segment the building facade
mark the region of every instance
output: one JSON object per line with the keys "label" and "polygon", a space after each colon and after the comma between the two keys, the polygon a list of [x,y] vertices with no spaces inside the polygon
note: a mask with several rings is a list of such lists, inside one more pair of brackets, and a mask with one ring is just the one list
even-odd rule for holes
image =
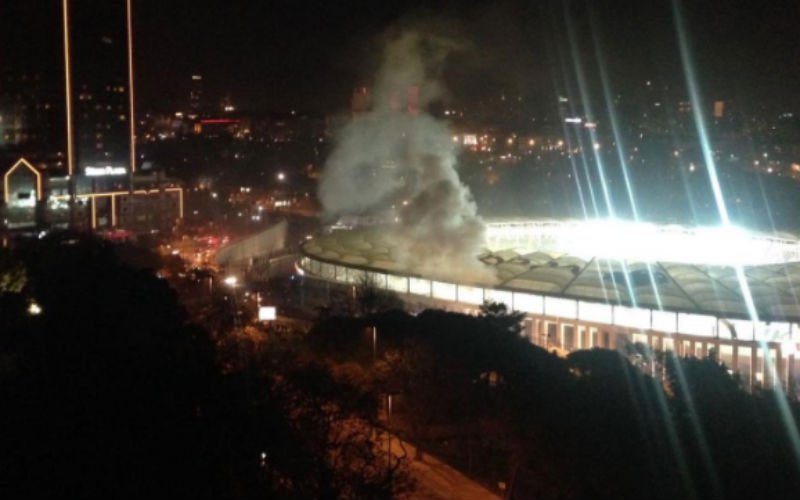
{"label": "building facade", "polygon": [[[320,236],[306,243],[299,265],[306,277],[344,286],[352,286],[366,279],[381,288],[397,293],[412,310],[435,307],[467,314],[478,314],[485,301],[504,303],[511,309],[525,313],[525,335],[535,344],[562,355],[580,349],[603,348],[638,353],[644,365],[655,371],[659,353],[672,353],[679,356],[706,357],[713,353],[733,373],[738,373],[746,387],[784,388],[796,398],[800,387],[800,318],[796,310],[796,300],[783,294],[783,288],[800,281],[800,262],[745,266],[758,315],[754,318],[744,313],[737,302],[727,299],[732,287],[730,277],[722,272],[729,267],[679,263],[660,264],[657,281],[661,294],[657,301],[648,302],[646,294],[652,283],[629,283],[641,289],[638,302],[623,297],[628,285],[617,279],[617,284],[599,284],[606,278],[620,275],[622,266],[604,271],[612,262],[593,259],[581,262],[577,257],[565,255],[555,258],[538,251],[521,256],[509,250],[495,250],[482,257],[498,277],[478,282],[421,274],[392,259],[392,247],[382,235],[356,230]],[[784,256],[788,246],[796,252],[797,241],[781,240],[776,256]],[[639,268],[632,270],[630,276],[638,276]],[[705,278],[693,272],[703,269]]]}

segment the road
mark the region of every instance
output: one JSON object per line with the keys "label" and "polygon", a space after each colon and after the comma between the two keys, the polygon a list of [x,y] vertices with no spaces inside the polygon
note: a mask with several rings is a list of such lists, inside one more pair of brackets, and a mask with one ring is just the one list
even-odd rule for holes
{"label": "road", "polygon": [[[411,476],[416,484],[415,491],[409,494],[409,499],[416,500],[502,500],[500,496],[495,494],[442,461],[427,453],[422,454],[422,458],[418,460],[412,459],[415,455],[415,446],[392,435],[390,440],[391,452],[394,457],[408,459],[409,469]],[[388,438],[384,437],[384,441]]]}

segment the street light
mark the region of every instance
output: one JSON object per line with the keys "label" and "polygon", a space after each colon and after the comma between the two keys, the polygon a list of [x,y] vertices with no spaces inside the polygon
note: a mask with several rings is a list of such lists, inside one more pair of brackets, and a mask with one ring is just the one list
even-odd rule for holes
{"label": "street light", "polygon": [[224,277],[223,283],[231,287],[235,287],[237,285],[238,281],[237,277],[232,275],[225,278]]}
{"label": "street light", "polygon": [[37,303],[34,301],[32,301],[27,309],[28,314],[34,316],[41,314],[42,310],[41,306]]}

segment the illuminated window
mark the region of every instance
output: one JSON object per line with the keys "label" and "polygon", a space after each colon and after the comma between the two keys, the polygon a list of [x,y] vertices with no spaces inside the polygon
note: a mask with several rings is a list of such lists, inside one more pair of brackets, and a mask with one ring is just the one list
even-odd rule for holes
{"label": "illuminated window", "polygon": [[752,349],[749,347],[745,347],[739,346],[737,349],[737,364],[736,368],[745,384],[749,384],[751,380],[753,367],[752,364]]}
{"label": "illuminated window", "polygon": [[577,301],[573,300],[553,297],[546,297],[544,303],[545,315],[573,319],[577,319]]}
{"label": "illuminated window", "polygon": [[677,317],[676,313],[664,311],[654,310],[652,312],[652,329],[656,331],[667,333],[674,333],[677,329]]}
{"label": "illuminated window", "polygon": [[697,359],[702,359],[706,357],[706,353],[704,350],[704,343],[702,342],[696,342],[695,344],[695,348],[694,357],[699,358]]}
{"label": "illuminated window", "polygon": [[386,283],[387,279],[385,274],[372,272],[366,272],[365,276],[368,283],[378,288],[384,289],[387,287]]}
{"label": "illuminated window", "polygon": [[777,322],[760,322],[755,323],[755,339],[759,341],[770,342],[780,342],[789,340],[791,336],[791,326],[789,323]]}
{"label": "illuminated window", "polygon": [[709,336],[707,337],[715,336],[716,332],[716,327],[717,321],[715,317],[711,316],[685,313],[680,313],[678,316],[678,328],[680,333],[694,335]]}
{"label": "illuminated window", "polygon": [[732,370],[736,368],[733,365],[733,346],[729,344],[721,344],[719,347],[719,352],[717,353],[719,361]]}
{"label": "illuminated window", "polygon": [[575,337],[575,329],[573,325],[562,325],[563,335],[563,339],[562,348],[568,350],[572,350],[576,348]]}
{"label": "illuminated window", "polygon": [[529,294],[514,292],[513,297],[514,302],[513,307],[515,310],[532,314],[544,314],[544,301],[543,297],[531,294]]}
{"label": "illuminated window", "polygon": [[718,334],[720,338],[732,339],[753,340],[754,325],[751,321],[730,319],[720,319],[719,324],[719,330]]}
{"label": "illuminated window", "polygon": [[557,324],[550,322],[546,323],[547,338],[546,340],[547,344],[557,345],[558,340],[557,337]]}
{"label": "illuminated window", "polygon": [[464,303],[480,305],[484,303],[483,294],[483,288],[459,285],[457,291],[458,297],[458,301]]}
{"label": "illuminated window", "polygon": [[485,301],[491,302],[502,303],[509,307],[511,307],[513,303],[513,299],[512,292],[500,290],[492,289],[485,289]]}
{"label": "illuminated window", "polygon": [[578,308],[579,319],[583,321],[588,321],[597,323],[608,324],[612,324],[612,307],[607,304],[587,302],[580,302]]}
{"label": "illuminated window", "polygon": [[367,274],[359,269],[351,269],[347,266],[345,269],[345,281],[349,283],[363,283],[365,278],[366,278]]}
{"label": "illuminated window", "polygon": [[620,306],[616,306],[614,310],[614,324],[628,327],[646,329],[650,329],[650,310],[646,309],[632,308]]}
{"label": "illuminated window", "polygon": [[445,300],[454,301],[456,300],[456,285],[454,284],[434,281],[432,284],[432,294],[434,298]]}
{"label": "illuminated window", "polygon": [[418,295],[430,296],[431,292],[431,281],[417,278],[409,278],[409,287],[410,293]]}
{"label": "illuminated window", "polygon": [[390,290],[401,293],[409,293],[408,284],[408,278],[403,276],[388,275],[387,280],[387,288]]}
{"label": "illuminated window", "polygon": [[335,279],[335,270],[336,272],[335,266],[327,263],[320,263],[320,276],[326,279]]}

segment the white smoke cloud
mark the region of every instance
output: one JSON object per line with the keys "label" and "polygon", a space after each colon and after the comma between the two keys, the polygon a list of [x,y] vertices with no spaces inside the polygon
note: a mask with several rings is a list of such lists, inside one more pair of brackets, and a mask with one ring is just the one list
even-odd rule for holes
{"label": "white smoke cloud", "polygon": [[[357,115],[340,131],[335,148],[328,160],[321,177],[319,192],[326,214],[330,216],[349,214],[373,215],[385,213],[393,204],[398,208],[400,221],[387,232],[392,241],[396,260],[419,272],[457,276],[483,281],[489,278],[488,271],[475,258],[485,247],[484,225],[469,189],[460,181],[456,168],[458,148],[447,125],[426,113],[427,105],[442,95],[441,76],[446,56],[458,46],[448,39],[407,31],[390,40],[385,47],[383,60],[374,85],[371,110]],[[406,108],[407,93],[411,87],[419,90],[418,113],[409,113]]]}

